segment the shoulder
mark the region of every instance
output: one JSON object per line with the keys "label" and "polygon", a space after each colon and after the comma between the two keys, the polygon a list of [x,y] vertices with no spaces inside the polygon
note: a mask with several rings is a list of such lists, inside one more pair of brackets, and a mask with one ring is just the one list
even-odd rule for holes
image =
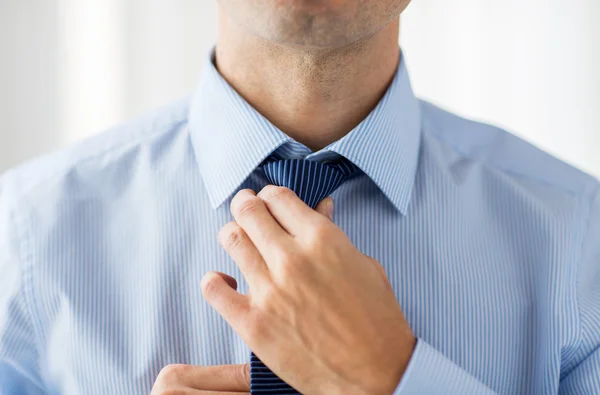
{"label": "shoulder", "polygon": [[594,177],[555,157],[507,131],[495,126],[463,118],[425,101],[421,101],[421,109],[423,121],[423,132],[431,136],[452,149],[458,156],[474,161],[495,172],[499,172],[525,185],[538,186],[545,194],[552,193],[559,195],[563,194],[591,199],[600,185]]}
{"label": "shoulder", "polygon": [[174,133],[178,132],[187,123],[189,100],[185,99],[175,102],[131,120],[123,124],[61,149],[44,155],[6,171],[0,178],[0,194],[5,195],[5,201],[10,198],[12,202],[17,202],[31,194],[42,194],[49,188],[59,185],[64,188],[66,179],[74,174],[84,172],[98,174],[98,173],[115,171],[115,166],[127,166],[127,161],[136,150],[148,145],[159,143],[161,139],[168,138]]}

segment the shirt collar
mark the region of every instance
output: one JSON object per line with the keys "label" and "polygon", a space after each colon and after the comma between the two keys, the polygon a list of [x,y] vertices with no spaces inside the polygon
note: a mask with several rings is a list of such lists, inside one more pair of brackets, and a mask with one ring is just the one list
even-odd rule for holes
{"label": "shirt collar", "polygon": [[[207,62],[198,88],[190,106],[189,124],[192,143],[201,173],[213,208],[219,207],[274,150],[287,143],[299,144],[281,131],[254,109],[226,82],[215,68],[211,57]],[[399,67],[391,84],[381,101],[362,123],[344,137],[318,152],[307,155],[306,158],[316,160],[332,152],[338,153],[355,163],[379,188],[402,214],[406,214],[412,193],[419,153],[421,123],[419,103],[413,93],[404,60],[401,58]]]}

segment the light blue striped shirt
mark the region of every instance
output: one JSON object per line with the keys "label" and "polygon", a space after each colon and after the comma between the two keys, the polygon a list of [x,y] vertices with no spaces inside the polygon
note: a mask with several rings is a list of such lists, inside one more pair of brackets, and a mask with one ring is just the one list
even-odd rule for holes
{"label": "light blue striped shirt", "polygon": [[223,80],[209,61],[195,96],[86,141],[8,171],[0,180],[0,394],[148,394],[160,369],[170,363],[210,365],[248,362],[250,350],[203,298],[198,283],[208,270],[224,271],[239,279],[242,293],[247,289],[239,270],[217,243],[216,232],[231,219],[227,203],[239,188],[261,189],[267,180],[257,167],[275,149],[282,155],[324,161],[343,154],[362,171],[334,192],[336,221],[361,251],[382,263],[419,344],[396,394],[600,394],[600,199],[597,181],[500,129],[465,120],[414,97],[403,59],[394,81],[376,109],[351,133],[316,154],[289,138],[260,115]]}

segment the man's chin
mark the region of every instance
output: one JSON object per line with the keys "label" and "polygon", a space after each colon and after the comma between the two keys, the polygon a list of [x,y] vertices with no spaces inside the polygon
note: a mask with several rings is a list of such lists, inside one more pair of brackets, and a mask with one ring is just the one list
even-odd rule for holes
{"label": "man's chin", "polygon": [[361,1],[357,0],[242,0],[219,0],[231,17],[248,30],[264,40],[272,42],[284,47],[290,47],[309,50],[334,49],[345,47],[360,38],[361,31],[356,31],[357,20],[365,16],[359,12]]}
{"label": "man's chin", "polygon": [[356,17],[358,12],[355,0],[272,0],[283,6],[273,12],[269,28],[262,30],[271,40],[283,45],[317,49],[342,47],[350,43],[353,39],[349,28]]}
{"label": "man's chin", "polygon": [[334,11],[345,5],[349,1],[345,0],[275,0],[279,7],[289,7],[294,9],[300,12],[309,13],[315,15]]}
{"label": "man's chin", "polygon": [[[355,40],[346,30],[343,26],[339,26],[334,23],[330,24],[320,24],[317,22],[305,24],[301,23],[297,24],[289,21],[285,21],[276,26],[269,32],[261,32],[266,34],[262,37],[286,47],[292,47],[300,49],[312,50],[327,49],[337,49],[349,45]],[[301,16],[297,19],[302,20]]]}

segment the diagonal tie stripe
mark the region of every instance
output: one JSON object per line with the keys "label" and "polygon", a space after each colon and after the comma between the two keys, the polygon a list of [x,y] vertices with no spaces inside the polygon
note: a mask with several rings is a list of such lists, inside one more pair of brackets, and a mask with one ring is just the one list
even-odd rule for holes
{"label": "diagonal tie stripe", "polygon": [[[270,184],[289,188],[297,194],[300,199],[313,209],[325,198],[334,191],[353,174],[359,169],[344,157],[333,163],[322,163],[314,161],[299,159],[293,159],[279,160],[277,156],[272,156],[263,163],[262,169]],[[252,352],[250,360],[250,380],[251,394],[268,394],[272,395],[287,394],[300,394],[296,390],[279,378]]]}

